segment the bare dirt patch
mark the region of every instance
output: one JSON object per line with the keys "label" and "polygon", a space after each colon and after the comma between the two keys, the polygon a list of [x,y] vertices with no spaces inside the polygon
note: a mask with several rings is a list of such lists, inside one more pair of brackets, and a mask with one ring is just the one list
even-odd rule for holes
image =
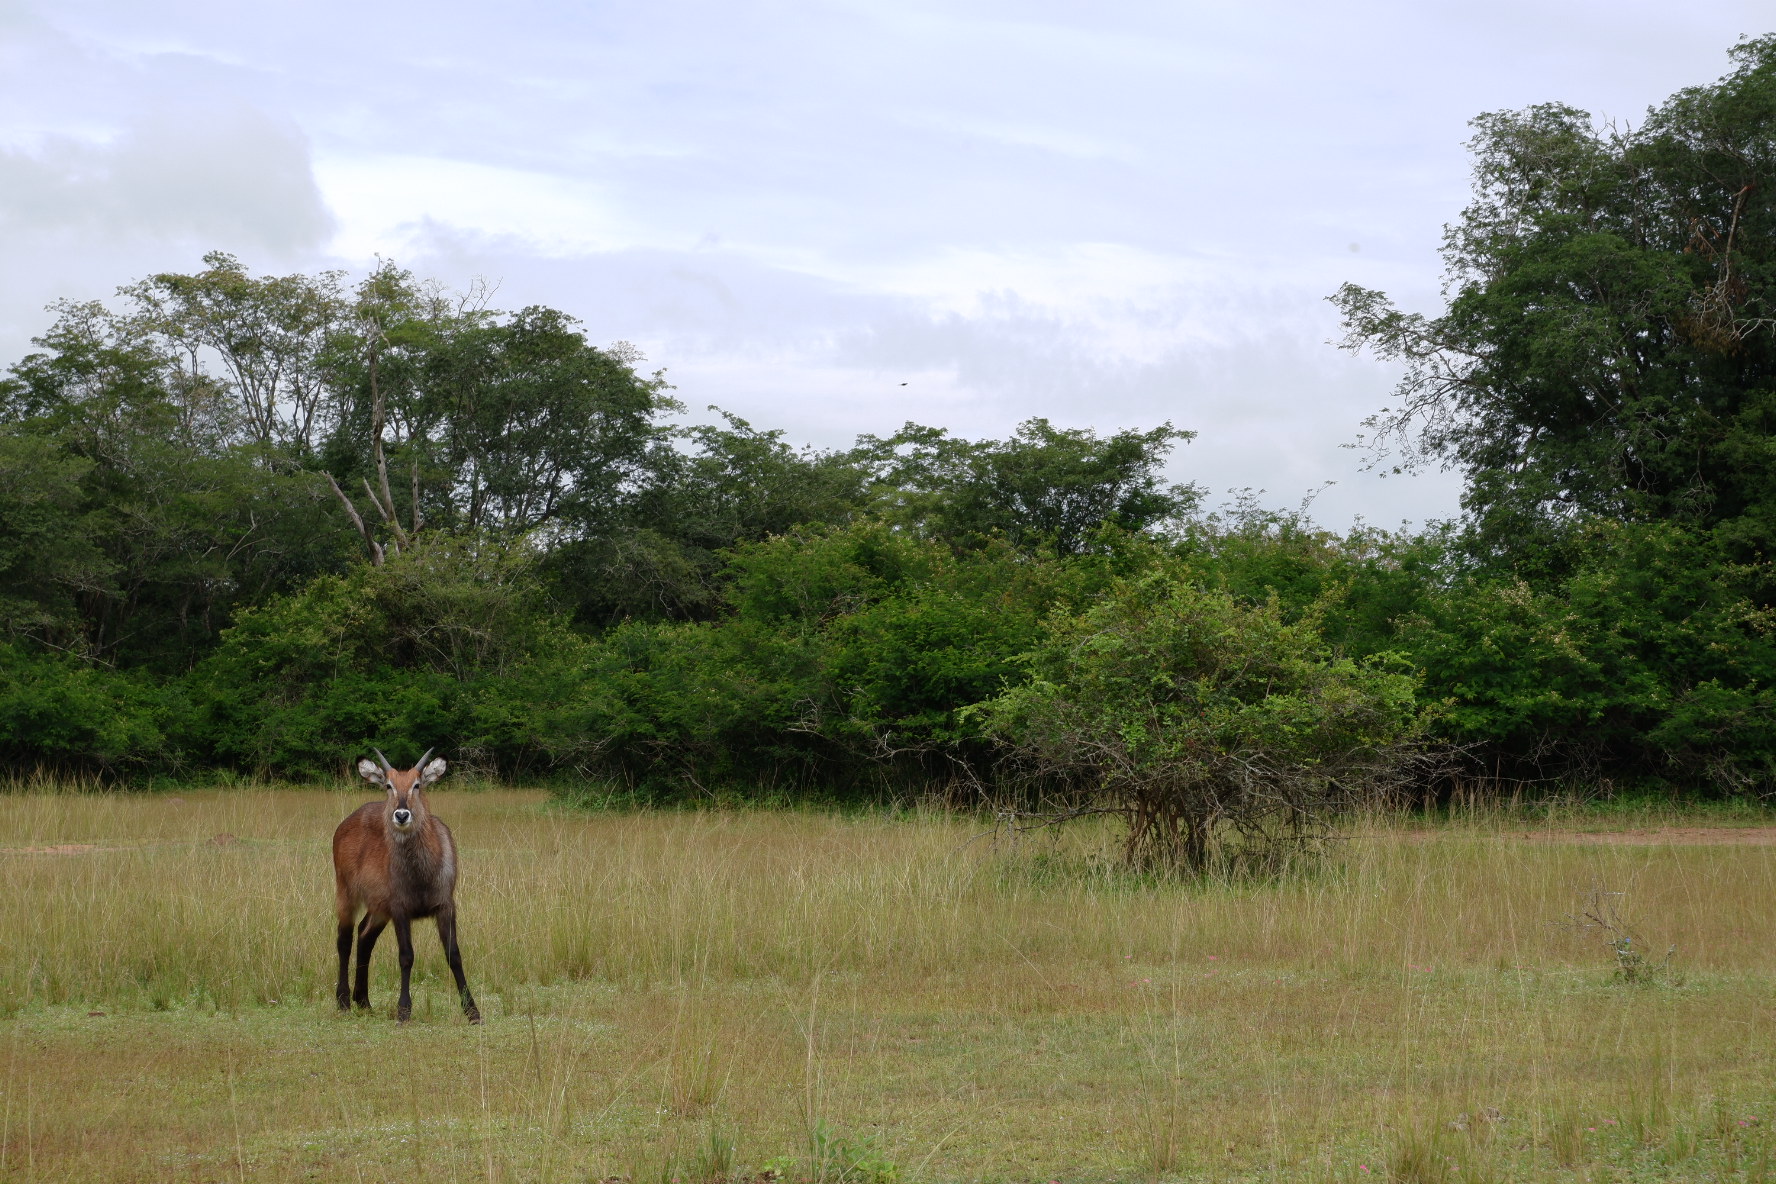
{"label": "bare dirt patch", "polygon": [[1608,831],[1586,831],[1567,829],[1501,829],[1495,832],[1469,832],[1439,829],[1416,829],[1391,832],[1391,837],[1401,842],[1418,843],[1437,841],[1459,835],[1512,839],[1541,844],[1568,844],[1614,846],[1776,846],[1776,826],[1735,827],[1679,826],[1660,826]]}
{"label": "bare dirt patch", "polygon": [[1620,831],[1527,831],[1522,834],[1527,841],[1636,846],[1679,845],[1730,846],[1759,846],[1776,845],[1776,826],[1744,827],[1667,827],[1639,828]]}

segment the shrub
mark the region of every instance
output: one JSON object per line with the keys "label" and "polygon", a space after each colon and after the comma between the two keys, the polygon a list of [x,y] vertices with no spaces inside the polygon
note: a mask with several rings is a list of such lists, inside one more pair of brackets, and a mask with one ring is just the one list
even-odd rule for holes
{"label": "shrub", "polygon": [[588,649],[573,698],[556,709],[557,758],[574,762],[583,772],[611,776],[651,791],[676,791],[688,786],[708,793],[804,786],[817,779],[838,780],[827,758],[832,754],[811,723],[816,705],[828,698],[824,680],[823,644],[818,635],[741,620],[719,624],[631,622],[618,627]]}
{"label": "shrub", "polygon": [[1360,661],[1332,655],[1311,615],[1287,622],[1275,602],[1252,606],[1195,582],[1174,564],[1164,564],[1116,584],[1100,602],[1078,613],[1051,617],[1046,640],[1025,658],[1030,678],[975,708],[988,732],[1007,744],[1024,779],[1050,793],[1050,816],[1108,812],[1126,823],[1125,858],[1135,867],[1194,872],[1237,865],[1267,869],[1320,843],[1338,811],[1392,789],[1415,754],[1422,726],[1412,677],[1386,656]]}

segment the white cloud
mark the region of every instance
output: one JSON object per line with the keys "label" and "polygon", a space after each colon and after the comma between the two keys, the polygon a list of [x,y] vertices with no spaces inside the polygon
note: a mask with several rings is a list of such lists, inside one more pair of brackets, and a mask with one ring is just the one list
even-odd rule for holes
{"label": "white cloud", "polygon": [[326,157],[316,163],[315,178],[340,226],[331,248],[348,259],[365,260],[377,254],[406,254],[436,234],[456,232],[502,239],[521,252],[549,256],[585,254],[632,244],[633,230],[611,211],[600,185],[572,178],[479,162],[391,154],[374,156]]}

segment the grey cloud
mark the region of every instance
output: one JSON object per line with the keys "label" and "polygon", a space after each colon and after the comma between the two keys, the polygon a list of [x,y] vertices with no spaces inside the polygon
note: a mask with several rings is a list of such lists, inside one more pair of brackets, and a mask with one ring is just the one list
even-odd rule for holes
{"label": "grey cloud", "polygon": [[293,126],[250,110],[165,110],[134,122],[107,142],[97,143],[65,136],[52,137],[32,148],[0,151],[0,229],[10,234],[79,233],[89,241],[188,240],[244,253],[263,250],[282,254],[319,247],[332,231],[332,221],[314,181],[305,140]]}
{"label": "grey cloud", "polygon": [[498,303],[507,306],[549,302],[582,319],[594,337],[674,341],[679,349],[699,354],[817,347],[838,332],[865,327],[884,308],[901,307],[903,300],[766,264],[734,251],[633,249],[553,258],[540,257],[522,243],[430,224],[411,237],[413,256],[402,263],[458,286],[480,277],[499,285]]}

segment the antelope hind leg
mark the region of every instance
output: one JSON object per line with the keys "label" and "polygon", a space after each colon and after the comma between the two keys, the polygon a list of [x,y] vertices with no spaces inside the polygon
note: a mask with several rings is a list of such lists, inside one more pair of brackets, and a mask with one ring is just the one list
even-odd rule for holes
{"label": "antelope hind leg", "polygon": [[353,926],[348,919],[339,925],[336,942],[339,962],[338,978],[336,988],[336,1000],[339,1010],[349,1010],[352,1000],[348,980],[348,973],[353,937]]}

